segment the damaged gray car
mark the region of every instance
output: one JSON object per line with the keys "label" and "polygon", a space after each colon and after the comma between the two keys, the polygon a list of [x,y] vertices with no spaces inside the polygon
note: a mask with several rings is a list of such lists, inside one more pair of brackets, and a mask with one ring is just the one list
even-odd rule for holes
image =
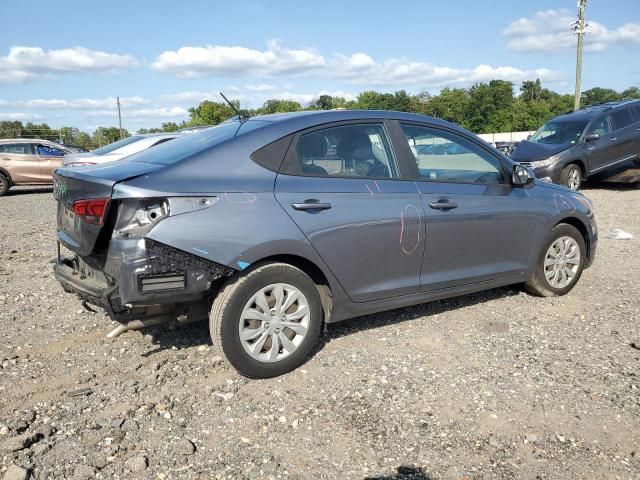
{"label": "damaged gray car", "polygon": [[595,258],[597,229],[590,201],[580,193],[535,179],[533,174],[460,127],[433,118],[397,112],[345,111],[315,111],[230,120],[216,127],[175,140],[114,163],[55,171],[59,252],[53,271],[66,291],[77,294],[84,303],[102,307],[123,326],[112,333],[159,323],[209,319],[212,342],[222,356],[243,375],[255,378],[273,377],[294,369],[306,359],[321,331],[322,325],[362,315],[520,282],[536,294],[548,296],[568,293]]}

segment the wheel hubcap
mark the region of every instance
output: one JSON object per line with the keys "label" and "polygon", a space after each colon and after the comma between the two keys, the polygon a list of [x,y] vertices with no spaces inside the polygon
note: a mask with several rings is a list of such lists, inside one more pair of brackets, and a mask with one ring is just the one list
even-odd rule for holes
{"label": "wheel hubcap", "polygon": [[244,307],[239,322],[239,336],[244,350],[253,358],[261,362],[270,363],[282,360],[295,352],[306,336],[310,320],[310,315],[308,301],[299,289],[291,285],[283,283],[277,283],[266,286],[254,294]]}
{"label": "wheel hubcap", "polygon": [[565,236],[559,238],[552,243],[546,254],[544,262],[544,272],[546,280],[551,287],[555,288],[565,288],[573,282],[580,266],[581,258],[580,248],[577,242],[571,237]]}
{"label": "wheel hubcap", "polygon": [[577,169],[573,169],[569,174],[568,185],[571,190],[576,190],[579,188],[580,184],[580,171]]}

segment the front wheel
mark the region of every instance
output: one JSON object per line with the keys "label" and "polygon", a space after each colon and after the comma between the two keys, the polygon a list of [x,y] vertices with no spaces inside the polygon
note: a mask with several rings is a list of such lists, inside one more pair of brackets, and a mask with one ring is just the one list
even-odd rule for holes
{"label": "front wheel", "polygon": [[561,296],[569,292],[576,284],[582,273],[586,259],[586,244],[582,235],[573,225],[559,224],[553,228],[545,243],[539,256],[533,277],[527,282],[526,287],[531,293],[542,296]]}
{"label": "front wheel", "polygon": [[563,169],[560,176],[560,180],[561,184],[566,186],[574,191],[578,191],[581,185],[582,181],[582,172],[579,166],[574,164],[570,164]]}
{"label": "front wheel", "polygon": [[271,263],[262,265],[240,274],[229,281],[215,298],[210,315],[210,332],[214,347],[240,374],[252,378],[271,378],[287,373],[300,365],[311,350],[320,332],[323,315],[323,309],[316,285],[304,272],[290,265],[281,263]]}

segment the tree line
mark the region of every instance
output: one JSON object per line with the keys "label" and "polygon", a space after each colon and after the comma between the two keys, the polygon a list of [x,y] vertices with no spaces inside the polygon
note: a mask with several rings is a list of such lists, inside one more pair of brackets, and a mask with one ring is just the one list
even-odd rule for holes
{"label": "tree line", "polygon": [[[570,94],[561,94],[542,87],[540,80],[523,82],[517,95],[513,83],[503,80],[492,80],[486,83],[478,83],[468,88],[444,88],[435,96],[425,91],[417,94],[409,94],[404,90],[388,93],[373,91],[363,91],[352,101],[339,96],[321,95],[306,106],[293,100],[267,99],[261,107],[253,109],[241,108],[239,102],[232,102],[244,117],[268,114],[309,110],[327,110],[339,108],[365,110],[393,110],[427,115],[454,122],[475,133],[491,133],[535,130],[550,118],[572,110],[575,97]],[[120,138],[120,130],[116,127],[99,127],[91,135],[73,127],[51,129],[46,123],[38,124],[28,123],[24,125],[18,121],[0,121],[0,138],[15,137],[37,137],[77,145],[91,150]],[[191,119],[180,123],[167,122],[156,128],[140,129],[137,133],[171,132],[188,127],[217,124],[237,114],[227,103],[206,100],[188,110]],[[597,87],[584,91],[580,103],[585,106],[629,98],[640,99],[640,87],[633,86],[623,91]],[[123,136],[130,136],[129,132],[124,129]]]}

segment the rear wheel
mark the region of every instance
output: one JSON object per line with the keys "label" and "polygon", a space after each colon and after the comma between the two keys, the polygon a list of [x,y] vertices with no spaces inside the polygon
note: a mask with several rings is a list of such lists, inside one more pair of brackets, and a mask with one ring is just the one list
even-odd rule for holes
{"label": "rear wheel", "polygon": [[569,292],[575,285],[579,279],[583,270],[586,259],[586,245],[582,234],[573,226],[566,224],[559,224],[553,228],[538,258],[535,273],[526,286],[529,291],[539,296],[560,296]]}
{"label": "rear wheel", "polygon": [[210,315],[210,331],[214,347],[242,375],[252,378],[270,378],[289,372],[301,364],[312,348],[320,332],[323,310],[316,285],[304,272],[287,264],[272,262],[242,273],[228,282],[214,300]]}
{"label": "rear wheel", "polygon": [[9,190],[10,186],[10,182],[8,178],[4,175],[0,173],[0,196],[3,196]]}
{"label": "rear wheel", "polygon": [[582,172],[579,166],[574,164],[570,164],[563,169],[561,173],[560,178],[561,184],[566,186],[572,190],[578,191],[582,182]]}

